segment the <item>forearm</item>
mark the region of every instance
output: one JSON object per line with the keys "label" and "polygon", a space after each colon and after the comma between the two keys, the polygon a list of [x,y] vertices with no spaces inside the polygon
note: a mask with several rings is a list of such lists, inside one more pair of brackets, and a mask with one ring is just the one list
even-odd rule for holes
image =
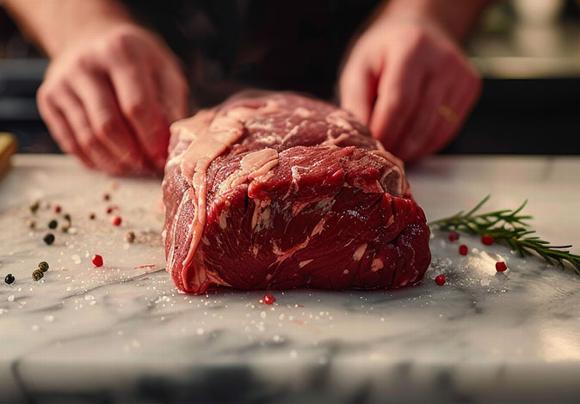
{"label": "forearm", "polygon": [[483,10],[493,0],[470,0],[466,1],[450,0],[389,0],[380,12],[379,18],[393,16],[430,20],[438,23],[455,39],[460,43],[468,35]]}
{"label": "forearm", "polygon": [[106,27],[132,21],[130,14],[125,7],[114,0],[4,0],[5,7],[27,35],[36,43],[51,57],[58,54],[77,38],[80,31],[88,32],[92,30],[96,33]]}

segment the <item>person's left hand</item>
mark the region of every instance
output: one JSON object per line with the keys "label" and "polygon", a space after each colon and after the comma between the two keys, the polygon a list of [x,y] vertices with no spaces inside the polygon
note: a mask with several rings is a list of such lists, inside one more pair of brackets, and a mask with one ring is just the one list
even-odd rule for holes
{"label": "person's left hand", "polygon": [[386,149],[406,161],[414,161],[439,150],[449,142],[461,126],[480,93],[481,83],[479,76],[450,37],[437,24],[427,21],[388,17],[377,20],[356,42],[341,73],[339,87],[342,106],[352,112],[369,127],[373,135],[382,142]]}

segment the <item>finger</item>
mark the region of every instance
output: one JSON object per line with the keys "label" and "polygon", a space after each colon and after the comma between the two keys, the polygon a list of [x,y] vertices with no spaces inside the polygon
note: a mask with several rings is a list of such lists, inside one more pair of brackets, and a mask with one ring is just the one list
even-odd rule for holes
{"label": "finger", "polygon": [[428,83],[422,100],[417,106],[415,112],[415,121],[409,126],[408,131],[395,148],[395,153],[404,160],[409,161],[415,160],[426,153],[426,148],[432,136],[436,136],[433,132],[434,127],[437,120],[441,119],[439,108],[444,103],[445,97],[448,92],[448,83],[439,81],[434,75],[428,78]]}
{"label": "finger", "polygon": [[368,124],[373,104],[377,94],[377,80],[376,76],[371,69],[358,64],[351,63],[346,65],[341,75],[339,86],[339,90],[342,108],[346,109],[352,113],[364,124]]}
{"label": "finger", "polygon": [[58,103],[59,109],[66,112],[67,119],[76,140],[83,152],[91,161],[95,167],[111,174],[117,175],[129,171],[130,167],[124,166],[122,162],[112,158],[110,151],[103,145],[93,132],[81,101],[72,90],[69,88],[59,96]]}
{"label": "finger", "polygon": [[43,84],[40,88],[37,94],[37,103],[40,114],[47,126],[51,134],[56,141],[63,152],[74,155],[80,159],[84,164],[90,168],[94,168],[94,165],[89,158],[85,155],[75,139],[73,132],[68,123],[66,117],[53,100],[59,96],[53,91],[48,92]]}
{"label": "finger", "polygon": [[121,110],[136,134],[139,142],[148,157],[157,169],[163,170],[167,152],[169,133],[169,124],[158,100],[153,79],[150,73],[143,69],[132,65],[124,65],[123,67],[111,69],[110,75]]}
{"label": "finger", "polygon": [[162,69],[157,80],[159,88],[159,100],[170,123],[188,116],[189,112],[188,98],[189,94],[188,84],[178,66],[174,68]]}
{"label": "finger", "polygon": [[388,150],[393,150],[401,137],[405,128],[409,126],[409,121],[414,119],[413,112],[421,97],[421,90],[424,83],[424,73],[418,64],[406,64],[403,59],[396,59],[392,64],[388,64],[380,80],[377,101],[372,112],[370,128],[374,136],[380,139]]}
{"label": "finger", "polygon": [[478,80],[466,79],[457,90],[452,92],[446,97],[449,108],[456,115],[456,120],[444,119],[439,120],[438,124],[434,131],[440,135],[433,137],[427,148],[429,154],[437,152],[447,145],[456,133],[459,128],[462,127],[468,115],[479,95],[480,89],[480,84]]}
{"label": "finger", "polygon": [[92,72],[92,74],[81,73],[76,75],[71,79],[76,92],[82,103],[93,133],[110,152],[112,157],[118,160],[125,166],[131,168],[130,172],[141,172],[146,171],[145,158],[130,127],[126,123],[120,111],[110,82],[104,75],[98,72]]}

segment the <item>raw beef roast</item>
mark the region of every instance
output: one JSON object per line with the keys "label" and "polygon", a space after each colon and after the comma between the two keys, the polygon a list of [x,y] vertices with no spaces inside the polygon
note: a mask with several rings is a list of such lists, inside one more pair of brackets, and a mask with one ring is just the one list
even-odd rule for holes
{"label": "raw beef roast", "polygon": [[174,123],[171,128],[172,136],[163,187],[166,216],[164,235],[168,270],[180,291],[199,294],[219,285],[241,289],[282,289],[303,287],[330,289],[387,289],[413,285],[421,280],[430,262],[429,232],[423,211],[411,197],[401,162],[382,148],[370,135],[368,130],[349,113],[326,103],[290,93],[243,93],[214,108],[198,112],[195,116]]}

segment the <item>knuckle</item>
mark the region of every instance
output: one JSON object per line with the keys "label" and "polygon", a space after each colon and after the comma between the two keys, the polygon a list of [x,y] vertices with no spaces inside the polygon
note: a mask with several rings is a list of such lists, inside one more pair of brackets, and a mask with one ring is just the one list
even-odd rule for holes
{"label": "knuckle", "polygon": [[95,131],[96,129],[96,135],[101,138],[111,138],[114,134],[118,132],[119,126],[117,120],[109,116],[105,116],[97,121]]}

